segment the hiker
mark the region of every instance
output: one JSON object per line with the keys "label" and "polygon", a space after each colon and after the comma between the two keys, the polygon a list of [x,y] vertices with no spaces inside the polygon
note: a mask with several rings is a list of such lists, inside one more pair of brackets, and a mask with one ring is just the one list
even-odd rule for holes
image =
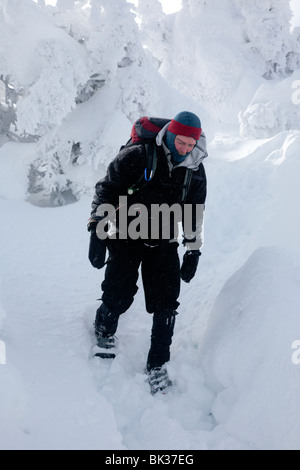
{"label": "hiker", "polygon": [[[140,266],[147,313],[153,314],[150,349],[147,357],[146,370],[152,393],[165,389],[171,383],[168,377],[166,364],[170,359],[170,349],[179,302],[180,286],[181,280],[189,283],[195,275],[201,253],[204,205],[206,197],[206,177],[202,160],[207,156],[205,138],[199,117],[192,112],[182,111],[171,120],[165,120],[166,123],[158,133],[154,133],[153,147],[156,155],[155,170],[149,166],[146,148],[142,138],[139,142],[124,146],[108,167],[106,176],[96,184],[88,228],[91,233],[89,249],[89,260],[95,268],[103,268],[106,249],[108,253],[104,280],[102,284],[102,302],[97,311],[94,325],[98,348],[97,356],[104,358],[115,358],[115,335],[120,315],[127,311],[133,302],[137,289],[138,274]],[[170,222],[169,233],[163,233],[164,217],[156,218],[155,227],[149,228],[153,220],[151,210],[162,205],[190,208],[191,221],[187,225],[182,214],[183,242],[186,248],[181,266],[178,253],[178,240],[176,226]],[[131,236],[126,231],[134,218],[133,213],[143,217],[141,225],[148,226],[148,231],[141,236]],[[155,118],[138,121],[140,129],[148,126],[148,130],[153,131]],[[126,211],[127,219],[124,227],[124,214],[120,215],[125,205],[119,203],[125,201],[128,208],[133,207],[133,211]],[[143,183],[141,188],[136,182],[141,180],[142,174]],[[110,207],[114,213],[107,216]]]}

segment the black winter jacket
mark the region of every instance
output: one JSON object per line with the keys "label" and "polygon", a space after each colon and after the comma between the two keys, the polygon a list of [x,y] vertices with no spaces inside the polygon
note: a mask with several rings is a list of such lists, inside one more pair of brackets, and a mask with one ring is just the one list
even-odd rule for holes
{"label": "black winter jacket", "polygon": [[[189,204],[193,206],[193,220],[192,224],[193,230],[201,239],[202,224],[203,214],[206,197],[206,188],[207,184],[205,170],[201,161],[198,168],[191,172],[192,176],[184,202],[183,199],[183,186],[187,169],[183,166],[176,166],[172,167],[169,162],[163,146],[156,144],[158,160],[156,170],[153,179],[145,184],[143,188],[132,195],[128,197],[128,191],[131,186],[135,184],[142,174],[144,173],[147,162],[145,147],[143,144],[136,144],[131,146],[123,148],[108,167],[106,176],[96,184],[94,198],[92,203],[91,220],[96,222],[102,218],[97,213],[97,209],[104,204],[111,204],[116,210],[119,206],[120,196],[127,196],[127,201],[128,207],[134,204],[141,204],[146,206],[150,217],[151,213],[151,205],[155,204],[159,205],[166,204],[170,207],[175,204],[179,204],[183,209],[185,204]],[[200,207],[200,220],[197,220],[196,205]],[[189,234],[184,231],[184,235],[189,239]],[[201,240],[197,247],[198,249],[202,244]],[[170,233],[171,239],[175,233]]]}

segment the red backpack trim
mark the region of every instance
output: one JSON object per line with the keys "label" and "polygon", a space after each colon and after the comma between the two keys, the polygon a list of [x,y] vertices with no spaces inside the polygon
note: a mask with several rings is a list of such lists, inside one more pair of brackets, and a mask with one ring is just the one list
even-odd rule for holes
{"label": "red backpack trim", "polygon": [[[136,183],[126,190],[129,196],[140,190],[145,188],[153,178],[154,176],[157,164],[157,152],[155,144],[155,138],[162,128],[171,121],[170,119],[151,117],[149,118],[144,116],[137,120],[133,125],[130,138],[126,145],[120,148],[123,148],[129,145],[142,143],[145,144],[147,162],[144,172],[136,182]],[[183,185],[182,202],[184,202],[187,195],[192,176],[193,171],[189,169],[186,169],[186,173]]]}
{"label": "red backpack trim", "polygon": [[142,117],[136,121],[133,125],[131,133],[131,143],[139,143],[141,142],[148,143],[153,140],[164,126],[172,120],[168,119],[152,117],[148,118],[149,117]]}

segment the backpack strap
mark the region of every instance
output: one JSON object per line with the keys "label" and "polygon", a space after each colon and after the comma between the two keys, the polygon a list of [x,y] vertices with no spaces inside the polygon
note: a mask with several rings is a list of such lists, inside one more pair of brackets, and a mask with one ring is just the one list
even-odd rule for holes
{"label": "backpack strap", "polygon": [[185,176],[183,185],[182,198],[182,202],[184,202],[187,196],[188,191],[190,186],[191,180],[192,180],[193,170],[186,168]]}
{"label": "backpack strap", "polygon": [[131,195],[145,187],[147,183],[151,181],[154,175],[157,165],[157,149],[155,143],[145,143],[146,159],[146,166],[144,172],[140,177],[127,191],[128,195]]}
{"label": "backpack strap", "polygon": [[149,118],[144,116],[136,121],[133,125],[131,133],[131,141],[134,143],[138,143],[145,142],[150,143],[154,139],[155,139],[157,135],[160,131],[166,124],[170,122],[170,119],[151,117]]}
{"label": "backpack strap", "polygon": [[[127,190],[128,195],[132,195],[136,192],[144,188],[152,179],[155,173],[157,165],[157,150],[156,146],[153,142],[145,144],[146,158],[146,166],[143,173],[136,182],[129,188]],[[182,202],[184,202],[187,196],[192,178],[193,174],[193,170],[186,168],[185,176],[183,184],[182,198]]]}

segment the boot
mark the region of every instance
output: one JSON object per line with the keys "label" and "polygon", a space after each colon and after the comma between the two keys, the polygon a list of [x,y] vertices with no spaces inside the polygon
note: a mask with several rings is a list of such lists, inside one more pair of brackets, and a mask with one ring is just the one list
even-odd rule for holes
{"label": "boot", "polygon": [[162,366],[163,367],[158,367],[151,369],[148,373],[148,381],[150,386],[151,394],[154,395],[159,392],[163,394],[165,394],[168,388],[172,386],[172,382],[169,377],[168,374],[166,367]]}
{"label": "boot", "polygon": [[147,361],[147,367],[148,379],[152,395],[159,391],[163,392],[166,388],[172,384],[168,376],[167,370],[164,364],[170,360],[170,347],[172,342],[172,338],[174,330],[176,311],[172,310],[166,310],[159,312],[155,312],[153,315],[153,323],[151,335],[151,344]]}
{"label": "boot", "polygon": [[95,321],[94,325],[95,329],[95,334],[97,342],[97,350],[94,355],[98,357],[109,359],[115,358],[115,341],[116,339],[114,335],[117,329],[119,316],[114,314],[103,304],[97,309]]}

